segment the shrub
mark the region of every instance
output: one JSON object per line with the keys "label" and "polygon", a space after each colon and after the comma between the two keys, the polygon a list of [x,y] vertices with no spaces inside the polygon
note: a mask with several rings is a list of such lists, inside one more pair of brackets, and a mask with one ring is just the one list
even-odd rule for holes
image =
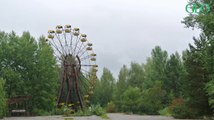
{"label": "shrub", "polygon": [[103,118],[108,118],[108,117],[105,110],[98,104],[99,105],[91,105],[91,106],[78,111],[72,114],[72,116],[87,116],[94,115],[101,116]]}
{"label": "shrub", "polygon": [[107,113],[106,112],[99,104],[97,105],[92,105],[91,107],[92,113],[98,116],[101,116]]}
{"label": "shrub", "polygon": [[112,101],[108,103],[106,107],[106,111],[109,113],[113,113],[116,112],[116,107],[114,103],[114,101],[113,103]]}
{"label": "shrub", "polygon": [[41,116],[46,116],[51,115],[51,112],[49,112],[45,110],[34,108],[32,112],[36,115]]}
{"label": "shrub", "polygon": [[196,115],[193,109],[192,109],[187,106],[182,98],[176,98],[178,99],[174,99],[171,104],[169,108],[170,112],[171,113],[173,117],[181,119],[188,118],[195,118],[196,116]]}
{"label": "shrub", "polygon": [[159,111],[159,114],[163,116],[171,116],[170,112],[168,107],[165,108]]}
{"label": "shrub", "polygon": [[123,93],[121,101],[122,105],[121,107],[124,112],[128,112],[137,113],[140,111],[140,106],[139,108],[141,101],[141,92],[139,88],[135,87],[130,87]]}
{"label": "shrub", "polygon": [[156,81],[153,87],[150,88],[142,91],[142,97],[143,95],[142,99],[140,107],[141,105],[141,111],[146,114],[153,115],[157,115],[159,114],[158,111],[164,108],[163,103],[162,105],[162,101],[166,93],[165,92],[162,88],[162,83],[157,81]]}

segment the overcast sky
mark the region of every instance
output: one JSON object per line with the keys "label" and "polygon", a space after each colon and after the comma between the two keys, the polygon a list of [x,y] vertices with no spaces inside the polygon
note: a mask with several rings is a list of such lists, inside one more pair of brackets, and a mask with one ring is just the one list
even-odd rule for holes
{"label": "overcast sky", "polygon": [[187,15],[185,8],[188,0],[0,0],[0,30],[8,32],[13,30],[20,35],[24,31],[28,31],[37,38],[41,35],[47,35],[47,30],[55,28],[56,25],[61,25],[70,24],[74,27],[79,27],[82,33],[86,33],[90,42],[94,43],[94,51],[98,54],[97,61],[99,68],[99,77],[103,67],[108,67],[117,79],[119,71],[123,64],[129,65],[131,61],[142,63],[146,61],[146,58],[150,56],[151,51],[157,44],[170,53],[170,54],[176,51],[180,52],[188,47],[188,43],[192,42],[192,36],[198,36],[199,31],[193,31],[184,27],[181,23],[182,19]]}

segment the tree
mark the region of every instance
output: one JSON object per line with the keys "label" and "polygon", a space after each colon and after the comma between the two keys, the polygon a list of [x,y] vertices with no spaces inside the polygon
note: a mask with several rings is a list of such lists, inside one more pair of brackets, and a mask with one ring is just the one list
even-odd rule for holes
{"label": "tree", "polygon": [[[45,38],[46,37],[40,37],[38,45],[38,49],[36,57],[36,66],[37,66],[34,70],[35,73],[34,73],[33,77],[35,77],[35,81],[30,82],[35,85],[32,87],[31,95],[33,95],[33,108],[42,110],[47,111],[52,111],[55,105],[57,92],[58,84],[58,77],[56,61],[53,55],[53,51],[50,46],[46,43]],[[38,92],[33,92],[33,91],[37,91]]]}
{"label": "tree", "polygon": [[6,98],[5,94],[4,85],[5,81],[1,78],[0,79],[0,109],[1,107],[0,112],[0,119],[4,117],[6,114],[6,107],[7,103],[6,102]]}
{"label": "tree", "polygon": [[204,57],[206,50],[206,39],[201,35],[199,39],[194,38],[194,46],[190,44],[190,46],[189,44],[190,50],[187,50],[187,55],[185,59],[184,60],[185,67],[187,72],[187,76],[185,82],[185,92],[184,94],[187,100],[188,104],[189,107],[194,110],[196,115],[203,115],[210,114],[211,110],[209,105],[208,102],[208,96],[205,90],[205,86],[208,81],[209,81],[208,76],[208,71],[205,69],[204,64],[206,62],[204,58],[205,56]]}
{"label": "tree", "polygon": [[128,86],[128,75],[129,71],[127,67],[125,66],[127,65],[123,65],[123,66],[120,70],[118,77],[119,78],[116,84],[116,88],[114,92],[113,93],[113,99],[116,104],[118,108],[118,110],[121,110],[122,103],[121,102],[122,98],[122,94],[127,90]]}
{"label": "tree", "polygon": [[142,85],[144,81],[144,73],[142,65],[141,65],[137,63],[132,62],[131,65],[130,69],[129,69],[127,82],[129,86],[135,87],[142,88]]}
{"label": "tree", "polygon": [[[163,85],[165,86],[163,86],[166,91],[168,91],[168,93],[171,93],[173,98],[178,98],[182,96],[182,90],[183,86],[182,85],[184,84],[185,74],[185,70],[179,54],[176,51],[176,53],[171,55],[169,60],[167,61],[166,68],[166,80],[165,78]],[[168,102],[170,103],[172,100],[172,99]],[[169,97],[171,97],[170,95]]]}
{"label": "tree", "polygon": [[[45,42],[45,37],[41,37],[38,44],[35,39],[31,36],[29,32],[23,32],[22,36],[18,36],[13,32],[9,34],[0,31],[0,58],[1,56],[0,63],[0,75],[5,81],[5,89],[7,98],[10,99],[11,97],[22,96],[32,96],[31,102],[33,108],[38,110],[34,110],[37,114],[40,110],[47,111],[51,111],[54,106],[53,102],[55,101],[56,91],[57,80],[56,63],[51,47]],[[12,107],[18,107],[16,106],[9,106]],[[29,110],[32,111],[32,109]]]}
{"label": "tree", "polygon": [[153,83],[158,80],[163,82],[166,78],[166,73],[165,75],[166,69],[166,67],[168,56],[167,52],[162,50],[161,47],[157,46],[153,49],[151,54],[152,54],[151,58],[149,58],[148,57],[147,62],[144,66],[145,72],[145,83],[146,81],[145,87],[150,88],[153,86]]}
{"label": "tree", "polygon": [[113,91],[115,88],[115,80],[111,72],[106,68],[104,68],[103,71],[103,73],[101,77],[99,83],[98,81],[99,85],[100,86],[97,86],[96,90],[97,95],[95,95],[99,101],[99,102],[101,105],[102,106],[106,106],[107,104],[107,103],[111,101],[113,97]]}
{"label": "tree", "polygon": [[[213,60],[214,60],[213,54],[214,50],[213,37],[214,39],[214,21],[213,23],[214,16],[213,6],[214,8],[214,2],[207,0],[203,0],[199,1],[195,1],[197,2],[208,3],[210,6],[211,10],[208,14],[200,13],[196,15],[191,15],[191,14],[184,18],[185,19],[181,22],[187,26],[185,27],[199,28],[202,32],[199,39],[194,38],[195,46],[191,45],[190,46],[190,50],[186,53],[188,53],[188,57],[187,57],[185,62],[186,66],[188,69],[188,73],[187,80],[191,79],[190,86],[192,86],[196,85],[194,89],[192,88],[192,93],[191,95],[190,89],[188,94],[193,96],[189,96],[194,102],[192,103],[195,103],[194,99],[200,97],[199,101],[198,102],[200,103],[198,108],[196,109],[202,109],[198,111],[198,115],[205,114],[210,114],[210,104],[213,109],[214,107],[214,95],[212,91],[214,90],[213,87],[213,79],[214,73],[213,69],[214,64]],[[197,97],[196,92],[199,92]],[[192,80],[190,77],[193,76]],[[194,78],[195,82],[193,82],[193,80]],[[201,94],[199,96],[199,93],[203,93]],[[198,65],[193,65],[193,64],[197,64]],[[193,68],[188,68],[188,67],[192,67]],[[192,2],[191,0],[188,2]]]}
{"label": "tree", "polygon": [[140,89],[136,87],[132,87],[130,86],[122,95],[121,103],[122,103],[121,105],[122,111],[136,113],[140,113],[140,104],[142,100],[142,95]]}

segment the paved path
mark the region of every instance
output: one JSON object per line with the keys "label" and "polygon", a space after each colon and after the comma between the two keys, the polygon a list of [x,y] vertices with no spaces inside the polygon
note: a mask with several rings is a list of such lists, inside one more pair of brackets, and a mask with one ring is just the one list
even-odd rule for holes
{"label": "paved path", "polygon": [[[108,114],[108,115],[110,119],[111,120],[180,120],[178,119],[173,119],[172,117],[156,116],[140,115],[127,115],[120,113],[112,113]],[[59,116],[42,116],[40,117],[15,117],[5,118],[2,120],[64,120],[63,117]],[[74,120],[104,120],[99,117],[95,116],[90,116],[88,117],[74,117],[73,116]]]}
{"label": "paved path", "polygon": [[[175,119],[171,117],[157,116],[151,115],[153,116],[145,115],[129,115],[117,113],[110,113],[112,114],[108,114],[109,118],[111,119],[109,120],[178,120],[180,119]],[[184,120],[183,118],[182,120]]]}

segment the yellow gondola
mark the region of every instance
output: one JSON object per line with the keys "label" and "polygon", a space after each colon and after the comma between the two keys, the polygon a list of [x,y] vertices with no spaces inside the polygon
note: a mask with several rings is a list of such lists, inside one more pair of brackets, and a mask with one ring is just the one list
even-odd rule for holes
{"label": "yellow gondola", "polygon": [[88,40],[85,38],[81,38],[81,42],[86,42]]}
{"label": "yellow gondola", "polygon": [[96,61],[96,58],[92,58],[89,60],[93,61]]}
{"label": "yellow gondola", "polygon": [[57,34],[61,34],[62,32],[62,30],[57,29],[56,32]]}
{"label": "yellow gondola", "polygon": [[48,37],[49,39],[53,39],[55,37],[53,35],[49,34]]}
{"label": "yellow gondola", "polygon": [[85,34],[81,34],[81,37],[87,37],[87,35]]}
{"label": "yellow gondola", "polygon": [[71,28],[71,25],[65,25],[65,28]]}
{"label": "yellow gondola", "polygon": [[79,32],[78,31],[74,31],[73,34],[74,36],[78,36],[79,34]]}
{"label": "yellow gondola", "polygon": [[70,33],[72,31],[69,29],[65,29],[65,33]]}
{"label": "yellow gondola", "polygon": [[49,30],[48,33],[55,33],[55,31],[53,30]]}
{"label": "yellow gondola", "polygon": [[76,31],[79,31],[79,28],[75,28],[72,30]]}
{"label": "yellow gondola", "polygon": [[91,43],[86,44],[89,46],[90,46],[94,45]]}
{"label": "yellow gondola", "polygon": [[88,51],[92,50],[92,47],[88,47],[86,48]]}
{"label": "yellow gondola", "polygon": [[93,67],[98,67],[98,65],[93,65]]}
{"label": "yellow gondola", "polygon": [[91,56],[96,56],[96,54],[92,53]]}
{"label": "yellow gondola", "polygon": [[64,28],[60,25],[57,25],[56,27],[57,29],[61,29]]}

